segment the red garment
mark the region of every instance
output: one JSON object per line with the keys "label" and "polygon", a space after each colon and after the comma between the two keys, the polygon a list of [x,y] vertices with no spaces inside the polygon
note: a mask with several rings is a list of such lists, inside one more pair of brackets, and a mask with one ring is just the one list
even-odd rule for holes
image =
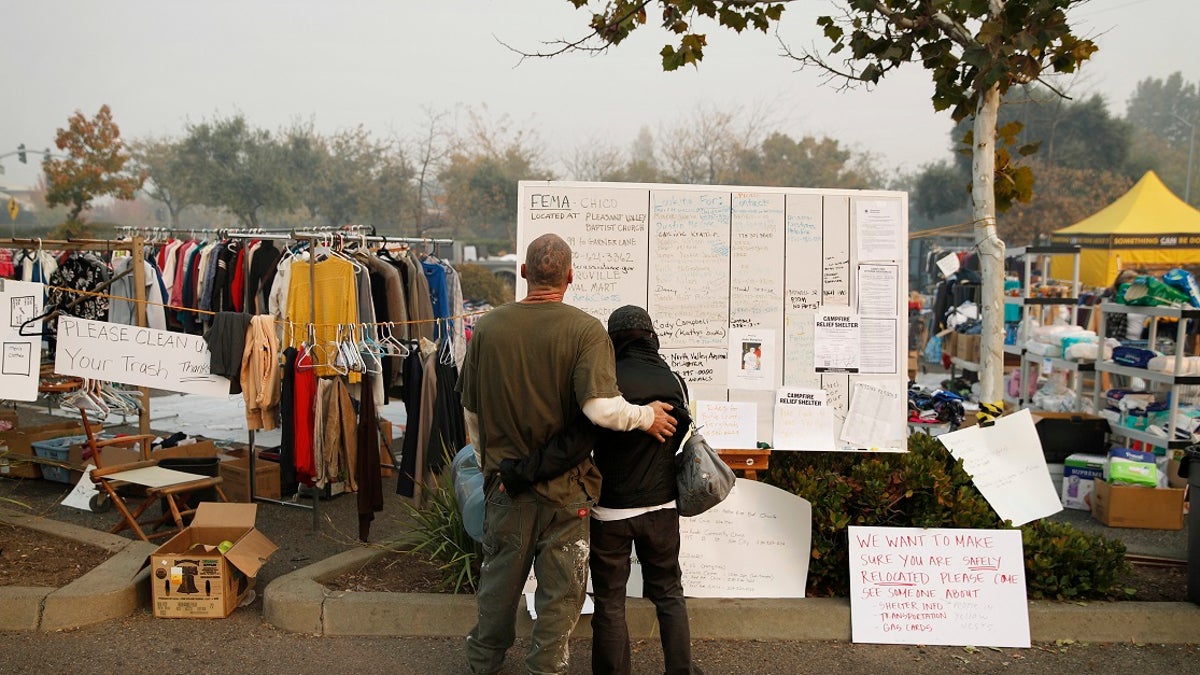
{"label": "red garment", "polygon": [[198,243],[194,240],[188,240],[181,245],[176,253],[175,270],[172,286],[169,290],[169,296],[168,303],[174,306],[182,306],[182,293],[186,268],[187,253],[192,249],[196,247]]}
{"label": "red garment", "polygon": [[168,238],[159,249],[156,258],[158,269],[163,270],[165,266],[168,249],[175,240],[172,238]]}
{"label": "red garment", "polygon": [[13,258],[12,251],[8,249],[0,249],[0,277],[12,279],[16,278],[15,269]]}
{"label": "red garment", "polygon": [[246,247],[239,248],[235,264],[235,270],[233,275],[230,289],[232,296],[232,303],[235,311],[239,312],[243,311],[244,304],[244,288],[246,275],[244,263]]}
{"label": "red garment", "polygon": [[313,441],[315,417],[314,409],[317,387],[317,379],[310,354],[304,353],[297,357],[295,364],[295,373],[293,407],[294,433],[293,443],[296,474],[297,481],[309,485],[314,483],[316,472]]}

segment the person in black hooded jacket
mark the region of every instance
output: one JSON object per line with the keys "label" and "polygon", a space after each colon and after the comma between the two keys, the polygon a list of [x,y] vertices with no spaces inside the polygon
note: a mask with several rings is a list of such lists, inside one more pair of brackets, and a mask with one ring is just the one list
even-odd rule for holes
{"label": "person in black hooded jacket", "polygon": [[[666,675],[701,673],[691,661],[689,625],[681,578],[679,516],[676,510],[675,456],[685,434],[679,433],[662,443],[644,434],[596,429],[594,460],[602,476],[601,496],[592,511],[590,566],[594,596],[592,663],[593,673],[627,674],[631,672],[630,644],[625,616],[626,587],[631,568],[631,551],[635,550],[642,569],[644,595],[656,605]],[[659,343],[649,314],[640,307],[629,305],[616,309],[608,319],[608,331],[615,348],[617,384],[626,400],[636,404],[659,400],[672,404],[678,428],[689,427],[686,386],[659,354]]]}
{"label": "person in black hooded jacket", "polygon": [[[626,587],[631,570],[631,554],[635,549],[642,568],[644,594],[656,605],[666,675],[702,674],[701,670],[691,662],[690,631],[679,566],[680,534],[676,506],[675,457],[685,434],[677,434],[662,443],[640,432],[615,432],[584,422],[566,429],[525,459],[501,461],[500,472],[505,491],[518,495],[537,482],[563,473],[591,453],[602,478],[600,498],[592,510],[590,560],[595,607],[591,623],[593,632],[592,673],[624,675],[631,673],[631,654],[625,614]],[[614,346],[618,387],[627,401],[638,405],[659,400],[670,404],[679,429],[690,425],[686,386],[659,354],[659,342],[647,311],[629,304],[612,312],[607,327]]]}

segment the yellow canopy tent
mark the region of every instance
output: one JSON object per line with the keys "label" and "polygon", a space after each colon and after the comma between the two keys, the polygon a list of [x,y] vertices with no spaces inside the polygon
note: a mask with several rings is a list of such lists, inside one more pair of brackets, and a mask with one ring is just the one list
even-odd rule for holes
{"label": "yellow canopy tent", "polygon": [[[1167,188],[1153,171],[1148,171],[1130,190],[1105,208],[1075,224],[1053,232],[1050,240],[1056,244],[1075,244],[1081,246],[1080,281],[1084,286],[1106,286],[1112,283],[1121,269],[1140,268],[1152,273],[1160,273],[1172,268],[1200,265],[1200,211],[1186,204]],[[1072,274],[1072,260],[1067,256],[1055,256],[1051,265],[1051,277],[1070,280]]]}

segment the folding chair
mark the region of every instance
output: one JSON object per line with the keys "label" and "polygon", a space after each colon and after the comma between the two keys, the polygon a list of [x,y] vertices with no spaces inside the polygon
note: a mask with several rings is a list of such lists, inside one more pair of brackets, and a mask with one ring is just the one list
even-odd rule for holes
{"label": "folding chair", "polygon": [[[151,458],[152,435],[127,436],[97,441],[89,424],[86,411],[80,410],[94,468],[91,473],[91,479],[107,500],[122,514],[123,519],[109,531],[115,534],[128,527],[144,541],[176,534],[185,527],[185,519],[195,512],[187,503],[187,497],[202,490],[214,490],[221,501],[228,501],[220,486],[222,477],[205,477],[160,467],[159,460]],[[141,460],[106,467],[102,465],[102,449],[111,446],[128,446],[136,443],[140,445]],[[132,512],[126,499],[132,485],[144,487],[144,500]],[[143,513],[152,505],[161,500],[166,508],[162,515],[146,521],[142,520]],[[175,528],[162,531],[156,531],[172,520]],[[98,503],[93,499],[93,511]]]}

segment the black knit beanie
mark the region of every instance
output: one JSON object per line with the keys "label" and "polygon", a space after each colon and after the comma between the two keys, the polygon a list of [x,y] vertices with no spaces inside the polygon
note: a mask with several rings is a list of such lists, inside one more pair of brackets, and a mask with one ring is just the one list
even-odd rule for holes
{"label": "black knit beanie", "polygon": [[632,305],[627,305],[614,310],[608,320],[608,331],[610,335],[621,331],[636,330],[645,331],[649,333],[654,333],[654,327],[650,316],[643,308]]}

